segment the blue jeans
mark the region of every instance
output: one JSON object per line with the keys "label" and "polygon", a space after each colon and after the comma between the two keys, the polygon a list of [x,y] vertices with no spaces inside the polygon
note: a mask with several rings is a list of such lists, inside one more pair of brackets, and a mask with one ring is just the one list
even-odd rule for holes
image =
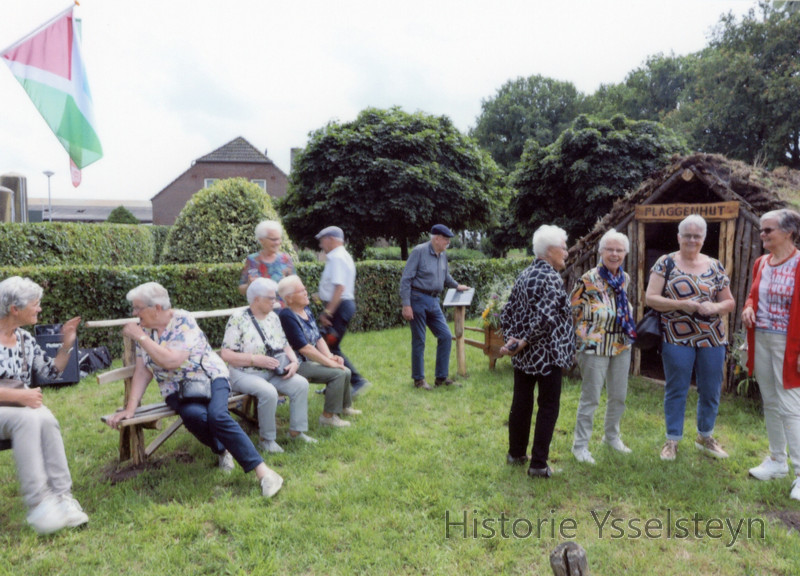
{"label": "blue jeans", "polygon": [[684,418],[687,398],[693,371],[695,372],[698,393],[697,416],[697,431],[702,436],[707,437],[712,435],[718,411],[721,389],[723,368],[726,350],[724,346],[712,347],[694,347],[671,344],[664,342],[662,348],[662,357],[666,382],[665,386],[664,409],[666,424],[666,439],[671,440],[680,440],[683,436]]}
{"label": "blue jeans", "polygon": [[181,417],[187,430],[216,454],[222,454],[226,449],[247,473],[257,467],[263,460],[249,438],[228,411],[228,397],[230,393],[230,385],[226,378],[217,378],[211,383],[212,397],[208,404],[200,403],[181,403],[176,392],[165,398],[165,403]]}
{"label": "blue jeans", "polygon": [[437,346],[435,376],[437,378],[446,378],[449,373],[449,363],[452,335],[441,308],[438,298],[412,290],[410,302],[414,316],[411,322],[412,340],[412,378],[417,381],[425,378],[424,362],[424,355],[427,326],[438,340]]}
{"label": "blue jeans", "polygon": [[332,353],[342,357],[345,365],[351,372],[351,384],[352,388],[356,389],[360,388],[365,380],[355,368],[342,351],[340,346],[347,330],[348,326],[356,311],[356,306],[354,300],[341,300],[331,320],[332,324],[331,328],[336,333],[337,337],[335,343],[329,346]]}

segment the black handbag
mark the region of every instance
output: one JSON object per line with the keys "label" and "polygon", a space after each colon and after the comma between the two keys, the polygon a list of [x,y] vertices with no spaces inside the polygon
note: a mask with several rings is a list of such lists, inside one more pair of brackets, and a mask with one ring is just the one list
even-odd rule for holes
{"label": "black handbag", "polygon": [[248,308],[247,312],[264,343],[267,354],[279,361],[279,365],[271,371],[276,375],[283,376],[286,374],[288,366],[291,362],[288,356],[284,351],[272,349],[268,344],[265,335],[262,330],[260,325],[249,308]]}
{"label": "black handbag", "polygon": [[198,376],[194,378],[182,380],[179,385],[178,398],[181,403],[208,403],[211,398],[211,378],[203,366],[201,356],[200,363],[200,367],[204,370],[205,378]]}
{"label": "black handbag", "polygon": [[[659,346],[662,340],[661,321],[661,313],[651,308],[649,308],[636,326],[636,338],[634,342],[634,346],[643,350],[648,350]],[[662,290],[662,296],[666,296],[667,283],[675,264],[672,258],[668,257],[666,263],[666,270],[664,286]]]}

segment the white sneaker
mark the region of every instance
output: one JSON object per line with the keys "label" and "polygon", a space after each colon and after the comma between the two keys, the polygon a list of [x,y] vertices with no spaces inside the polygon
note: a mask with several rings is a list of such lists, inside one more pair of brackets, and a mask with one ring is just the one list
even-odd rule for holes
{"label": "white sneaker", "polygon": [[235,466],[233,458],[231,454],[226,450],[226,451],[219,455],[219,461],[218,465],[219,469],[227,473],[233,472]]}
{"label": "white sneaker", "polygon": [[89,518],[77,500],[68,494],[65,494],[60,497],[60,506],[66,520],[66,525],[69,527],[77,527],[88,523]]}
{"label": "white sneaker", "polygon": [[268,468],[267,474],[260,480],[260,484],[263,497],[270,498],[276,494],[281,488],[284,480],[279,474]]}
{"label": "white sneaker", "polygon": [[792,484],[792,489],[789,497],[796,500],[800,500],[800,477],[796,477]]}
{"label": "white sneaker", "polygon": [[621,453],[627,454],[633,452],[630,448],[625,445],[619,437],[615,438],[613,441],[609,441],[605,436],[602,441],[613,449]]}
{"label": "white sneaker", "polygon": [[578,462],[592,464],[596,463],[589,450],[586,448],[575,449],[573,448],[572,452]]}
{"label": "white sneaker", "polygon": [[356,409],[352,407],[347,407],[342,410],[342,415],[349,416],[361,415],[363,412],[360,410]]}
{"label": "white sneaker", "polygon": [[275,440],[261,440],[259,444],[259,448],[262,452],[266,452],[275,454],[284,452],[284,450],[279,446]]}
{"label": "white sneaker", "polygon": [[784,478],[788,473],[788,465],[787,461],[781,462],[774,460],[768,455],[759,466],[749,469],[749,474],[759,480],[766,481],[771,479]]}
{"label": "white sneaker", "polygon": [[309,436],[302,432],[301,431],[298,435],[294,436],[289,436],[294,440],[299,440],[305,442],[305,443],[314,444],[318,443],[318,440],[314,438]]}
{"label": "white sneaker", "polygon": [[27,521],[39,535],[50,534],[67,527],[67,518],[62,507],[59,499],[53,496],[49,496],[32,509],[27,516]]}
{"label": "white sneaker", "polygon": [[348,427],[352,424],[350,422],[340,419],[338,415],[334,414],[330,417],[326,417],[322,415],[319,418],[319,424],[323,426],[340,427]]}

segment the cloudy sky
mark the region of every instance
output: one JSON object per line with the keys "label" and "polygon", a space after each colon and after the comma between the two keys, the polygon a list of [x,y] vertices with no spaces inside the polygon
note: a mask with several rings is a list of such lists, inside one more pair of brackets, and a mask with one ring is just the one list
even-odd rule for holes
{"label": "cloudy sky", "polygon": [[[83,47],[104,157],[83,170],[83,183],[75,190],[70,183],[68,157],[5,64],[0,66],[0,174],[15,172],[28,176],[29,197],[47,198],[46,169],[56,172],[51,181],[53,199],[79,198],[148,200],[189,167],[192,161],[240,135],[262,150],[284,171],[288,173],[290,148],[304,146],[309,132],[333,120],[350,121],[364,108],[399,105],[406,110],[449,116],[463,132],[474,126],[483,101],[509,79],[537,74],[572,82],[584,93],[591,93],[603,83],[618,83],[651,54],[685,54],[702,49],[722,13],[741,15],[756,5],[755,0],[497,0],[406,0],[400,3],[371,0],[135,0],[82,0],[74,14],[83,20]],[[68,0],[0,0],[0,50],[4,49],[70,5]]]}

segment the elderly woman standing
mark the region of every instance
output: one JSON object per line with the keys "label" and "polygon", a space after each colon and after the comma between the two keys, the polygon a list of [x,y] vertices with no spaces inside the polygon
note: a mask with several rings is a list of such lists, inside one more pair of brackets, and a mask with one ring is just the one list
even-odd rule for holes
{"label": "elderly woman standing", "polygon": [[277,283],[284,277],[295,273],[293,263],[290,256],[285,253],[279,251],[282,243],[282,227],[278,221],[266,220],[259,223],[255,229],[255,238],[262,248],[260,252],[252,254],[247,257],[240,277],[239,292],[245,296],[248,285],[255,279],[260,277],[271,279]]}
{"label": "elderly woman standing", "polygon": [[[120,421],[133,416],[151,379],[155,377],[166,404],[181,417],[187,430],[219,456],[219,468],[228,472],[234,469],[233,458],[241,465],[245,472],[255,471],[264,496],[268,498],[278,492],[283,482],[282,477],[267,467],[249,438],[228,413],[228,398],[230,391],[227,367],[220,357],[212,350],[204,334],[192,316],[184,310],[172,309],[168,291],[157,282],[149,282],[132,289],[126,296],[140,322],[127,323],[122,330],[123,335],[137,343],[136,362],[127,406],[107,420],[107,424],[116,429]],[[207,403],[196,401],[181,401],[178,394],[182,381],[208,378],[211,382],[211,398]]]}
{"label": "elderly woman standing", "polygon": [[[279,393],[288,396],[290,400],[290,436],[312,444],[317,441],[303,433],[308,430],[308,381],[296,373],[300,363],[286,339],[279,318],[272,309],[277,296],[277,283],[270,279],[256,278],[247,289],[249,308],[231,315],[227,324],[220,355],[230,366],[231,386],[234,391],[253,395],[259,400],[257,405],[260,441],[259,449],[271,453],[280,453],[284,451],[276,441],[276,427],[275,416]],[[275,357],[277,352],[283,352],[290,362],[280,374],[274,370],[280,367],[280,361]]]}
{"label": "elderly woman standing", "polygon": [[320,332],[309,307],[308,292],[299,277],[292,275],[284,278],[278,285],[278,292],[285,302],[287,306],[279,311],[280,321],[289,343],[300,358],[300,366],[297,372],[310,382],[326,384],[324,409],[319,419],[319,425],[337,427],[350,427],[350,421],[341,419],[340,415],[348,416],[361,414],[360,410],[352,408],[351,391],[351,374],[342,357],[332,354]]}
{"label": "elderly woman standing", "polygon": [[621,453],[632,452],[620,439],[620,421],[625,409],[632,340],[635,336],[635,325],[626,293],[630,280],[622,265],[629,250],[629,241],[625,235],[613,229],[605,233],[599,243],[600,265],[586,272],[576,284],[571,295],[571,302],[577,338],[577,358],[582,378],[582,386],[576,421],[572,451],[578,462],[595,463],[588,446],[591,439],[594,415],[605,381],[608,394],[603,442]]}
{"label": "elderly woman standing", "polygon": [[693,370],[695,374],[698,393],[696,447],[717,458],[728,458],[727,454],[712,436],[718,411],[727,341],[722,317],[734,310],[735,302],[729,287],[730,281],[721,263],[717,260],[701,253],[707,230],[706,221],[700,215],[690,215],[678,225],[679,251],[661,257],[652,268],[646,295],[646,305],[661,312],[663,338],[661,354],[666,379],[664,406],[666,425],[666,441],[661,452],[661,460],[675,460],[677,453],[677,444],[682,439],[686,403]]}
{"label": "elderly woman standing", "polygon": [[22,494],[29,511],[27,521],[39,534],[48,534],[66,527],[75,527],[88,523],[88,517],[71,494],[72,483],[58,421],[42,401],[43,396],[40,388],[30,388],[33,371],[44,377],[54,378],[66,368],[80,318],[76,317],[62,324],[63,342],[55,358],[51,359],[39,346],[33,336],[20,327],[37,323],[43,289],[30,279],[14,276],[0,282],[0,439],[11,440]]}
{"label": "elderly woman standing", "polygon": [[788,473],[786,454],[787,445],[795,472],[790,498],[800,500],[800,288],[800,253],[796,247],[800,234],[800,214],[792,210],[784,209],[766,213],[760,218],[762,246],[769,252],[755,262],[751,289],[742,314],[742,320],[748,331],[748,366],[750,374],[755,374],[761,392],[770,453],[759,466],[748,470],[751,475],[760,480],[766,480],[785,477]]}
{"label": "elderly woman standing", "polygon": [[558,271],[565,269],[567,234],[562,228],[543,224],[533,235],[534,262],[517,277],[501,316],[506,343],[500,350],[501,355],[513,355],[512,362],[514,369],[514,391],[509,417],[509,447],[507,463],[523,465],[529,461],[526,454],[533,410],[534,386],[539,385],[538,406],[530,465],[528,472],[529,477],[549,478],[553,472],[547,464],[550,445],[559,411],[562,375],[562,369],[571,365],[574,354],[574,334],[569,299]]}

